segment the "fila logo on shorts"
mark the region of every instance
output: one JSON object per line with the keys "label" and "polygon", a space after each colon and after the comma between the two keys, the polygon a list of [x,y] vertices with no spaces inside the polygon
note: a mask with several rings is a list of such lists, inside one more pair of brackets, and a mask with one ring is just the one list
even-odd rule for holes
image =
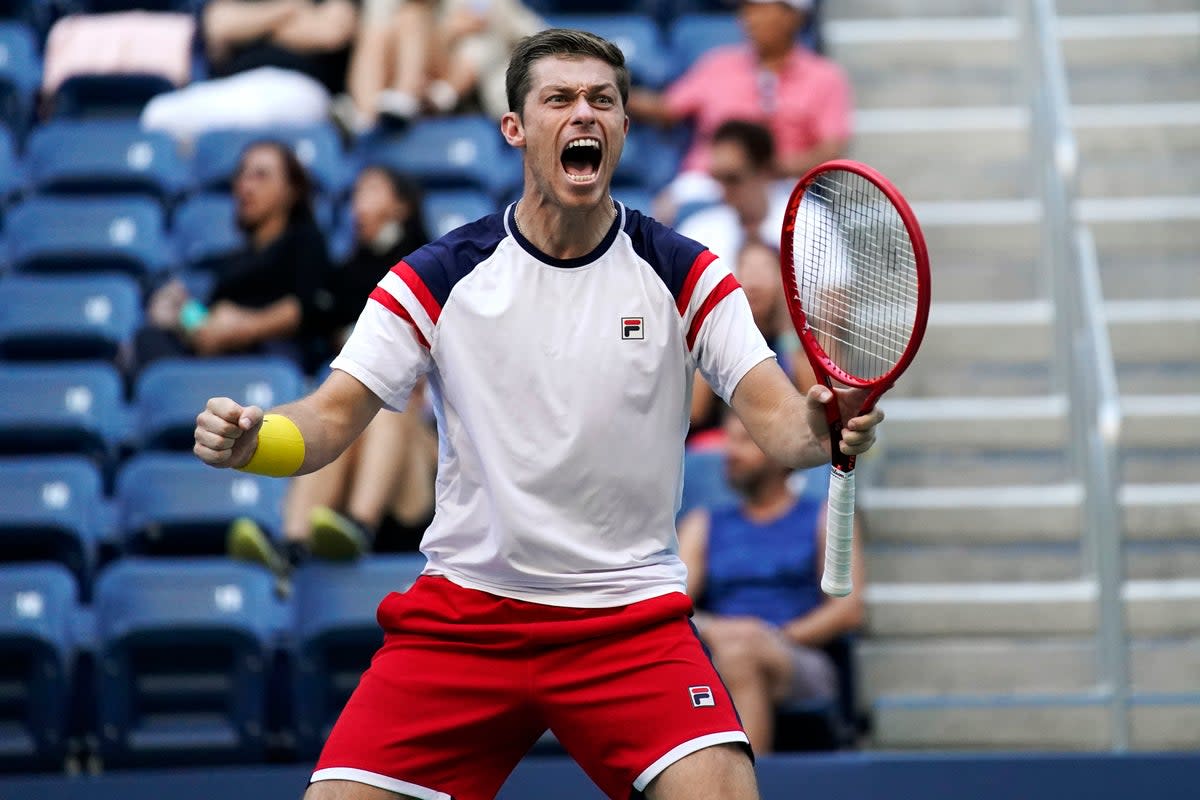
{"label": "fila logo on shorts", "polygon": [[621,319],[622,339],[629,340],[637,339],[638,340],[644,339],[643,317],[624,317]]}
{"label": "fila logo on shorts", "polygon": [[715,700],[712,692],[709,686],[692,686],[688,688],[693,707],[715,707]]}

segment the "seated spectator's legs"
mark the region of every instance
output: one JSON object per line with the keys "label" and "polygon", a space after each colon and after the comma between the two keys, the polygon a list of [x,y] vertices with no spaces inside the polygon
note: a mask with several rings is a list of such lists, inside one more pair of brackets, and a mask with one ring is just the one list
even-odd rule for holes
{"label": "seated spectator's legs", "polygon": [[346,499],[362,445],[368,433],[364,433],[334,461],[317,471],[293,478],[289,487],[283,515],[283,531],[286,542],[292,546],[306,546],[310,531],[310,521],[314,508],[341,508]]}
{"label": "seated spectator's legs", "polygon": [[791,643],[778,630],[755,618],[718,617],[704,620],[701,626],[702,634],[712,653],[715,664],[733,699],[753,749],[758,754],[770,752],[774,736],[774,709],[779,703],[812,699],[833,699],[837,692],[836,672],[829,658],[821,651]]}
{"label": "seated spectator's legs", "polygon": [[328,118],[330,98],[327,90],[313,78],[297,72],[271,67],[264,67],[224,78],[200,82],[176,91],[156,96],[147,105],[141,114],[141,125],[148,129],[164,130],[181,140],[191,140],[204,131],[220,128],[256,128],[316,124]]}
{"label": "seated spectator's legs", "polygon": [[429,81],[431,59],[435,48],[431,47],[436,42],[434,0],[404,0],[393,15],[389,30],[391,45],[390,54],[393,59],[391,84],[377,96],[375,112],[399,119],[406,120],[416,116]]}
{"label": "seated spectator's legs", "polygon": [[395,31],[393,27],[393,19],[398,9],[398,0],[365,0],[362,13],[362,22],[357,32],[347,80],[347,87],[357,115],[354,127],[358,130],[365,130],[374,124],[377,118],[379,94],[388,86],[392,66],[395,61]]}
{"label": "seated spectator's legs", "polygon": [[347,513],[372,531],[377,530],[388,512],[402,524],[415,525],[428,518],[434,503],[433,491],[437,453],[436,439],[421,418],[420,397],[414,393],[417,403],[401,414],[381,411],[372,422],[362,442],[355,468],[355,477],[350,488],[346,506]]}

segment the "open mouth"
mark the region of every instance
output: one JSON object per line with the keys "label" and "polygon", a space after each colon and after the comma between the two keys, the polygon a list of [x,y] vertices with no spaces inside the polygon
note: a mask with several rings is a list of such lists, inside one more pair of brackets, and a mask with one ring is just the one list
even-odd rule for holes
{"label": "open mouth", "polygon": [[571,141],[565,148],[560,158],[563,168],[568,178],[577,183],[590,183],[597,178],[602,158],[602,150],[599,140],[594,138],[582,138]]}

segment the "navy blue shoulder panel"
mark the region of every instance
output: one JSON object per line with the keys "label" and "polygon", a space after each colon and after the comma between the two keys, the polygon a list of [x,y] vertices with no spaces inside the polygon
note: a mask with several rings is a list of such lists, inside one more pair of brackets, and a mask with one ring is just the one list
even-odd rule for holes
{"label": "navy blue shoulder panel", "polygon": [[680,234],[668,227],[634,209],[626,208],[626,221],[624,230],[631,238],[635,252],[650,264],[671,291],[673,297],[678,298],[690,269],[699,255],[707,250],[705,246]]}
{"label": "navy blue shoulder panel", "polygon": [[439,305],[444,306],[453,287],[464,278],[480,263],[489,258],[506,235],[502,213],[494,213],[449,232],[436,240],[412,253],[403,259],[420,278]]}

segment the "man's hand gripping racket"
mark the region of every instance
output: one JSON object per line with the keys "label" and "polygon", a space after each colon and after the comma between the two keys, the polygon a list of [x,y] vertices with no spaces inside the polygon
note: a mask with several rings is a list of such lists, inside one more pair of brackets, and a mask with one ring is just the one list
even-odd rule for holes
{"label": "man's hand gripping racket", "polygon": [[[839,160],[818,165],[803,177],[792,192],[784,219],[781,243],[781,274],[793,324],[818,380],[833,389],[834,382],[866,391],[860,414],[868,413],[914,358],[925,330],[930,300],[929,262],[924,238],[911,208],[897,189],[877,171],[855,161]],[[837,401],[826,403],[832,455],[827,519],[825,563],[821,586],[826,595],[844,596],[852,592],[851,560],[855,499],[854,471],[856,456],[841,453],[842,415]]]}

